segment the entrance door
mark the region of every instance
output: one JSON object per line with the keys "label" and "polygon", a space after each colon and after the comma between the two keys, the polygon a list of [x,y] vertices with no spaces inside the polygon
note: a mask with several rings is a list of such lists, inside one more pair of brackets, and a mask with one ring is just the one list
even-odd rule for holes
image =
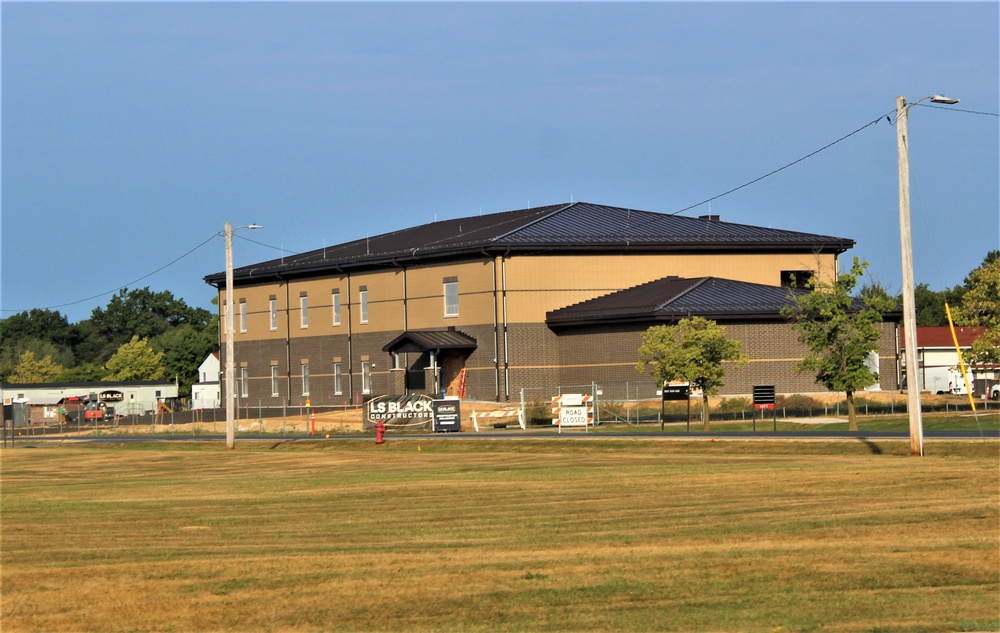
{"label": "entrance door", "polygon": [[464,353],[455,351],[446,351],[442,350],[440,359],[441,367],[441,392],[447,396],[458,396],[458,380],[460,372],[465,366],[468,355]]}

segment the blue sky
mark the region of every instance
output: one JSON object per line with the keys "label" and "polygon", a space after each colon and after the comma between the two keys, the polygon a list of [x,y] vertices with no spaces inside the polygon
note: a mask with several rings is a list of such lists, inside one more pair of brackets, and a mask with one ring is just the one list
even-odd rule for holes
{"label": "blue sky", "polygon": [[578,200],[673,214],[774,171],[860,129],[857,133],[774,175],[683,214],[719,214],[722,220],[851,238],[858,243],[847,255],[870,261],[870,279],[897,293],[901,288],[896,129],[887,119],[899,94],[914,100],[939,92],[962,99],[956,107],[913,107],[909,118],[912,213],[916,281],[938,290],[958,284],[1000,243],[998,200],[999,3],[4,3],[2,16],[2,316],[31,307],[58,309],[76,323],[123,286],[168,290],[192,305],[210,308],[214,291],[202,278],[224,268],[223,224],[264,224],[264,230],[238,232],[233,255],[238,266],[432,221]]}

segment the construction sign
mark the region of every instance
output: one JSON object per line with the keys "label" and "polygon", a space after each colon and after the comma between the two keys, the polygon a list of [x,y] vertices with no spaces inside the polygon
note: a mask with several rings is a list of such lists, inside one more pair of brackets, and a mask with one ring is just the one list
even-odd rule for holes
{"label": "construction sign", "polygon": [[553,425],[559,426],[560,430],[564,427],[586,427],[592,425],[594,419],[593,396],[580,394],[563,394],[552,398],[552,405]]}

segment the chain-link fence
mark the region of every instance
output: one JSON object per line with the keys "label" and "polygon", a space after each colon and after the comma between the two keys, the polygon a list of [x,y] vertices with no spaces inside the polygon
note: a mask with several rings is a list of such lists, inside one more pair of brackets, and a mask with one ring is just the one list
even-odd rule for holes
{"label": "chain-link fence", "polygon": [[[76,436],[103,435],[195,435],[213,436],[226,434],[226,412],[224,408],[180,410],[135,407],[132,414],[104,413],[88,415],[83,411],[46,416],[33,411],[29,416],[26,406],[24,413],[4,420],[1,430],[6,441],[57,436],[69,438]],[[272,434],[280,435],[291,434],[299,435],[360,430],[361,411],[359,406],[349,405],[323,406],[267,407],[262,404],[254,406],[241,402],[234,412],[235,432],[249,435]]]}
{"label": "chain-link fence", "polygon": [[[586,395],[593,408],[593,423],[599,425],[642,425],[701,421],[701,398],[693,397],[685,401],[664,402],[656,385],[651,380],[525,388],[518,390],[516,401],[509,404],[523,409],[528,427],[553,427],[555,400],[566,394]],[[217,436],[226,434],[226,412],[223,408],[183,410],[135,408],[133,413],[90,417],[83,415],[42,416],[28,411],[27,407],[6,408],[1,430],[4,442],[58,436],[68,438],[91,435],[166,435]],[[236,435],[316,435],[363,432],[363,405],[291,406],[266,406],[242,401],[235,411]],[[796,395],[786,396],[778,395],[774,410],[763,413],[754,409],[750,397],[713,398],[709,421],[747,421],[781,419],[839,418],[848,416],[844,398],[825,404],[808,396]],[[863,417],[907,415],[906,393],[882,394],[878,399],[859,394],[856,398],[857,413]],[[932,399],[922,402],[922,411],[930,413],[969,413],[972,408],[968,399]],[[1000,412],[1000,401],[976,400],[976,411],[984,413]],[[488,410],[490,403],[462,403],[463,411]]]}
{"label": "chain-link fence", "polygon": [[[614,383],[598,383],[528,388],[521,389],[519,395],[529,426],[552,425],[555,400],[565,394],[579,394],[592,396],[595,424],[625,424],[629,425],[675,423],[703,419],[701,396],[693,395],[686,401],[664,401],[657,385],[651,381],[637,381]],[[763,413],[754,409],[751,397],[736,397],[713,398],[708,414],[710,421],[742,421],[751,422],[762,417],[784,419],[846,417],[848,413],[846,399],[840,396],[835,402],[823,403],[811,396],[795,395],[778,395],[774,409]],[[863,417],[907,415],[907,403],[905,393],[895,392],[876,398],[857,393],[855,400],[857,413]],[[967,399],[943,400],[921,402],[921,411],[931,413],[952,413],[971,412],[973,407]],[[976,412],[1000,411],[1000,401],[976,400]]]}

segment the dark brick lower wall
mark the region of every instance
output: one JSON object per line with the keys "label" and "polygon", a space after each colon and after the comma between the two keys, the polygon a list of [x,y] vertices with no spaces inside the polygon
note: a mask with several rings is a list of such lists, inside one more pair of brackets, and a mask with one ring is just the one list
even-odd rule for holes
{"label": "dark brick lower wall", "polygon": [[[565,385],[603,384],[651,381],[650,373],[640,374],[636,369],[642,334],[649,325],[627,325],[580,328],[555,333],[542,323],[509,324],[506,336],[495,334],[492,326],[461,328],[478,342],[466,359],[466,398],[487,401],[518,400],[519,391]],[[372,394],[377,395],[396,392],[404,382],[421,387],[414,392],[431,392],[433,384],[416,385],[425,374],[427,356],[412,352],[401,357],[407,378],[392,369],[392,357],[381,348],[401,333],[395,332],[355,335],[349,346],[346,336],[295,338],[288,347],[283,340],[238,343],[236,351],[237,379],[244,362],[250,374],[248,403],[265,406],[300,405],[308,398],[314,406],[352,404],[363,401],[361,367],[362,359],[376,364],[372,374]],[[781,321],[726,324],[727,335],[740,341],[751,361],[746,367],[728,367],[722,395],[750,394],[754,385],[774,385],[779,393],[809,393],[825,391],[810,373],[794,371],[806,351],[789,324]],[[881,388],[897,389],[895,338],[895,325],[883,324],[883,340],[880,355]],[[343,393],[334,393],[334,358],[340,358],[343,370]],[[302,395],[301,361],[308,360],[310,372],[309,396]],[[271,364],[279,368],[279,396],[272,396]]]}

